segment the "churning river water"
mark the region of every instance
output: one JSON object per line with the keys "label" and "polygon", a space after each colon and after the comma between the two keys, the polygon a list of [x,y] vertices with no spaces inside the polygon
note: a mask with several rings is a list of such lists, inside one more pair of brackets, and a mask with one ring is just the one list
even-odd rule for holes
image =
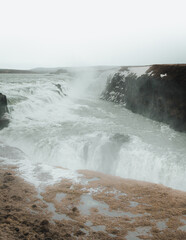
{"label": "churning river water", "polygon": [[75,170],[80,169],[89,169],[123,177],[163,184],[170,187],[186,191],[186,134],[174,131],[164,124],[146,118],[140,115],[133,113],[122,106],[109,102],[100,99],[100,95],[106,84],[107,76],[114,70],[100,71],[87,70],[74,73],[66,73],[58,75],[52,74],[0,74],[0,88],[2,93],[8,97],[10,123],[8,127],[0,131],[0,148],[3,153],[1,157],[1,163],[6,163],[17,164],[20,168],[26,178],[36,181],[42,180],[52,182],[56,177],[60,175],[59,167],[70,169],[68,174],[73,175]]}

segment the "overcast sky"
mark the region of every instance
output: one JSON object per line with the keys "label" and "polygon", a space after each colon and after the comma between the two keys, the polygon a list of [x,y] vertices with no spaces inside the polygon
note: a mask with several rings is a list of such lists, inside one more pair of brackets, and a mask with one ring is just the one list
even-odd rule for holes
{"label": "overcast sky", "polygon": [[82,66],[99,65],[139,65],[157,63],[186,63],[186,0],[82,0],[0,0],[0,68],[19,68],[26,69],[34,67]]}

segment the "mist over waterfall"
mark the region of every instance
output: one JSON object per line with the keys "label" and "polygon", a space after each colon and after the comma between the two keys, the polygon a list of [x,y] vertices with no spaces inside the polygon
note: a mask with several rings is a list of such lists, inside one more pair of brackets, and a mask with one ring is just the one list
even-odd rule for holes
{"label": "mist over waterfall", "polygon": [[[83,169],[87,169],[99,171],[113,175],[163,184],[177,189],[186,190],[186,150],[185,146],[186,140],[186,134],[174,131],[165,124],[154,121],[133,113],[120,105],[105,101],[100,99],[100,95],[105,88],[108,76],[113,75],[117,69],[115,68],[87,68],[83,69],[69,69],[68,72],[57,75],[53,74],[32,74],[28,75],[11,74],[7,75],[1,74],[0,79],[0,83],[1,91],[7,96],[8,100],[10,123],[8,127],[1,130],[0,135],[1,148],[4,149],[4,159],[11,160],[11,163],[15,163],[24,165],[28,175],[40,178],[47,173],[51,180],[56,174],[58,167],[67,168],[71,170]],[[17,151],[25,157],[23,159],[19,156],[9,158],[8,155],[12,151],[4,146],[12,146]]]}

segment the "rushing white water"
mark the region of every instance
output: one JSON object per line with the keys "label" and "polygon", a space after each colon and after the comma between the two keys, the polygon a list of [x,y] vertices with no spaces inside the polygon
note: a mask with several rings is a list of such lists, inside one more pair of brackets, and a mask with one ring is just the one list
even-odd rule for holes
{"label": "rushing white water", "polygon": [[[95,71],[86,69],[86,71],[76,72],[76,74],[45,75],[43,74],[28,75],[14,74],[0,75],[0,91],[8,97],[11,122],[8,127],[0,131],[0,160],[5,162],[18,164],[24,173],[25,177],[31,181],[34,179],[52,182],[61,174],[58,167],[72,169],[67,173],[77,178],[77,174],[72,170],[83,169],[89,169],[133,179],[142,180],[163,184],[177,189],[186,190],[186,134],[174,131],[164,124],[153,121],[137,114],[131,112],[120,105],[116,105],[99,99],[100,93],[104,89],[107,76],[114,70],[100,71]],[[5,145],[15,147],[21,150],[26,155],[22,158],[16,153],[17,149],[4,148]],[[15,157],[10,157],[10,150]],[[66,174],[64,169],[62,174]]]}

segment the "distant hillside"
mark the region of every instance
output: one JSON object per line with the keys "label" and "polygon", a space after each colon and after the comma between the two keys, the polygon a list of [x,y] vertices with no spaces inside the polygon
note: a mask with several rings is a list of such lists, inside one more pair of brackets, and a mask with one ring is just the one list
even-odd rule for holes
{"label": "distant hillside", "polygon": [[115,66],[92,66],[88,67],[67,67],[45,68],[45,67],[29,69],[29,70],[11,69],[0,69],[0,74],[20,74],[56,74],[68,73],[79,72],[87,70],[90,71],[94,70],[99,71],[104,71],[110,69],[114,69],[117,67]]}
{"label": "distant hillside", "polygon": [[36,73],[44,73],[42,74],[47,73],[54,73],[60,69],[62,68],[59,67],[55,67],[57,68],[34,68],[29,70]]}
{"label": "distant hillside", "polygon": [[20,74],[32,74],[36,72],[29,70],[23,70],[9,69],[0,69],[0,74],[12,73],[13,74],[17,73]]}
{"label": "distant hillside", "polygon": [[104,71],[110,69],[114,69],[117,67],[115,66],[89,66],[85,67],[64,67],[48,68],[34,68],[29,71],[32,71],[38,73],[44,73],[57,74],[73,72],[78,72],[87,70],[90,71],[94,70],[99,71]]}

